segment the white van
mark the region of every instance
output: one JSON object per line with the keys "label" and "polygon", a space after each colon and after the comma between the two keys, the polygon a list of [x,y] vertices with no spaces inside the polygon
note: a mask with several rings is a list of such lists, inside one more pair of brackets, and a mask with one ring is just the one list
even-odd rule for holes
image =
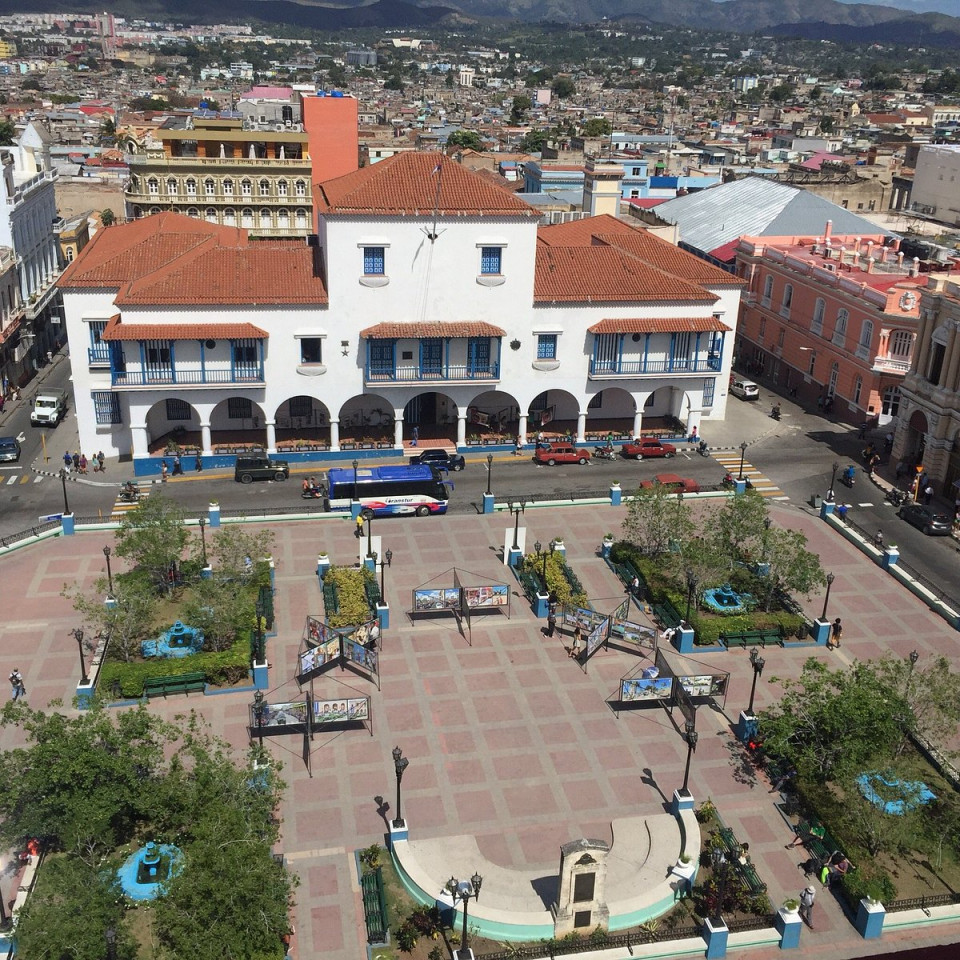
{"label": "white van", "polygon": [[64,390],[55,390],[39,394],[35,398],[33,407],[30,414],[31,425],[38,426],[57,426],[66,414],[68,398],[68,392]]}
{"label": "white van", "polygon": [[751,381],[740,379],[735,379],[730,386],[730,393],[744,400],[759,400],[759,389],[758,385]]}

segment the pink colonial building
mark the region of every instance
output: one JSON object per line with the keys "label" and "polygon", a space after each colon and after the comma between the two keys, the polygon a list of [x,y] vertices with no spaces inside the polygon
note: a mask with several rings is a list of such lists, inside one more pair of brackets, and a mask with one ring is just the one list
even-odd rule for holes
{"label": "pink colonial building", "polygon": [[884,426],[897,417],[900,401],[900,384],[910,368],[918,320],[919,287],[925,283],[914,260],[905,262],[897,239],[878,234],[873,236],[832,236],[829,220],[822,237],[741,237],[736,250],[737,272],[748,284],[742,299],[737,336],[735,365],[749,375],[807,403],[827,404],[835,416],[850,423],[870,422]]}

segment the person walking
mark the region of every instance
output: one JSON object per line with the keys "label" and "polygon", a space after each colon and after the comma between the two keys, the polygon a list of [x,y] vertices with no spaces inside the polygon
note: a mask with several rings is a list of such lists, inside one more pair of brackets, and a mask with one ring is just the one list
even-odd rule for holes
{"label": "person walking", "polygon": [[831,648],[840,648],[843,630],[842,627],[841,618],[837,617],[833,623],[831,629]]}
{"label": "person walking", "polygon": [[168,477],[168,465],[165,459],[161,461],[161,482],[166,484]]}
{"label": "person walking", "polygon": [[582,641],[583,640],[581,627],[578,623],[574,633],[571,649],[568,656],[575,659],[579,659],[581,653]]}
{"label": "person walking", "polygon": [[9,680],[11,684],[11,698],[15,701],[26,694],[22,676],[16,667],[9,676]]}
{"label": "person walking", "polygon": [[203,472],[203,461],[201,453],[197,452],[195,460],[195,472]]}
{"label": "person walking", "polygon": [[87,467],[88,463],[87,459],[85,455],[81,453],[79,459],[78,465],[78,469],[79,473],[83,474],[87,474]]}
{"label": "person walking", "polygon": [[547,621],[546,636],[551,639],[554,635],[556,630],[557,620],[555,612],[551,610],[548,616]]}
{"label": "person walking", "polygon": [[175,454],[173,458],[173,470],[172,472],[174,476],[183,474],[181,458],[179,454]]}
{"label": "person walking", "polygon": [[102,450],[97,453],[96,457],[98,464],[98,468],[101,473],[105,471],[105,456]]}
{"label": "person walking", "polygon": [[356,518],[355,536],[358,540],[362,538],[363,535],[364,519],[362,514],[358,514]]}
{"label": "person walking", "polygon": [[411,446],[416,447],[418,446],[419,436],[419,429],[418,425],[413,426]]}
{"label": "person walking", "polygon": [[925,505],[930,505],[932,502],[934,494],[934,489],[931,485],[927,485],[923,491],[923,501]]}
{"label": "person walking", "polygon": [[523,447],[519,434],[516,438],[515,443],[514,455],[518,457],[522,456],[523,452]]}
{"label": "person walking", "polygon": [[70,472],[73,466],[73,460],[71,454],[67,450],[63,457],[64,466],[67,471]]}
{"label": "person walking", "polygon": [[805,888],[801,893],[799,898],[800,902],[800,907],[799,912],[802,919],[813,929],[812,912],[816,895],[816,889],[811,885]]}
{"label": "person walking", "polygon": [[78,474],[79,470],[80,455],[76,450],[71,457],[74,472]]}

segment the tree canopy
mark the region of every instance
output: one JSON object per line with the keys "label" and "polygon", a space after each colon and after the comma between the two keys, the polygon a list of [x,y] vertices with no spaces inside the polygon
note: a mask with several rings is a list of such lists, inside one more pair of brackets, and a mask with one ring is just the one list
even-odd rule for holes
{"label": "tree canopy", "polygon": [[134,509],[124,514],[116,535],[116,552],[118,556],[128,559],[145,573],[160,591],[167,589],[171,564],[180,562],[189,534],[184,524],[184,513],[179,504],[161,495],[157,494],[140,501]]}
{"label": "tree canopy", "polygon": [[459,129],[455,131],[448,136],[447,141],[447,147],[456,147],[478,151],[483,151],[483,140],[476,131]]}

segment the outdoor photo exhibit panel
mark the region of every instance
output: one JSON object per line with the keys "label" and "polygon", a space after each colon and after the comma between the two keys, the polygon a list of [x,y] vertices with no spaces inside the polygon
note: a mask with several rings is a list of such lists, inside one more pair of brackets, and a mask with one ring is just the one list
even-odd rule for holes
{"label": "outdoor photo exhibit panel", "polygon": [[[411,617],[424,617],[452,615],[458,619],[463,618],[469,622],[473,615],[502,612],[510,617],[510,593],[508,584],[499,582],[466,584],[462,580],[459,571],[455,568],[412,590]],[[436,585],[437,580],[448,579],[448,585]],[[473,580],[474,575],[466,574]]]}
{"label": "outdoor photo exhibit panel", "polygon": [[250,731],[252,736],[262,737],[295,734],[310,737],[315,732],[324,728],[338,728],[359,725],[368,727],[372,737],[373,731],[369,697],[341,697],[333,699],[316,699],[308,693],[305,698],[292,701],[268,702],[250,705]]}
{"label": "outdoor photo exhibit panel", "polygon": [[724,708],[730,673],[694,674],[677,674],[661,652],[657,649],[653,664],[638,668],[620,679],[616,696],[618,717],[619,710],[648,703],[655,703],[671,708],[679,706],[687,719],[693,721],[696,707],[703,703],[714,702]]}
{"label": "outdoor photo exhibit panel", "polygon": [[[580,629],[585,645],[584,650],[579,659],[581,663],[586,663],[601,645],[625,640],[633,645],[655,649],[657,636],[656,630],[626,621],[630,608],[630,603],[627,599],[622,601],[610,612],[601,612],[596,609],[569,605],[564,605],[562,621],[564,627],[570,630]],[[590,601],[598,606],[617,601],[605,601]]]}
{"label": "outdoor photo exhibit panel", "polygon": [[377,646],[380,638],[380,624],[375,618],[361,625],[333,628],[317,617],[307,616],[298,656],[296,681],[301,686],[338,665],[343,669],[349,669],[374,681],[380,689],[379,662]]}

